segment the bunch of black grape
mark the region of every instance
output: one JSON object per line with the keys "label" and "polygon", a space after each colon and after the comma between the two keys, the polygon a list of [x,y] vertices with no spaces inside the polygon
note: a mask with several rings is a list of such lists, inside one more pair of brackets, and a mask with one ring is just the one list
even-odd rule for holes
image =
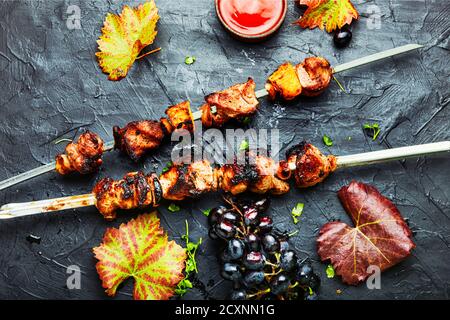
{"label": "bunch of black grape", "polygon": [[220,256],[222,267],[221,273],[222,277],[233,282],[234,288],[229,298],[233,300],[261,299],[316,300],[321,278],[313,270],[309,262],[305,260],[299,260],[295,252],[289,249],[288,234],[273,231],[273,222],[271,218],[263,215],[268,208],[270,201],[266,198],[255,202],[243,201],[237,201],[231,198],[224,198],[229,207],[221,206],[211,209],[209,216],[210,229],[209,234],[212,239],[222,239],[226,241],[226,245]]}

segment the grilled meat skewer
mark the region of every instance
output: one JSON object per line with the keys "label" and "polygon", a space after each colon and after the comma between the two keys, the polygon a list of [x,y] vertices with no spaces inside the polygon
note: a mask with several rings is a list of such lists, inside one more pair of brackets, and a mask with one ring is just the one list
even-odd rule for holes
{"label": "grilled meat skewer", "polygon": [[377,151],[345,156],[324,156],[316,147],[304,142],[288,151],[287,159],[277,164],[272,160],[261,156],[252,165],[225,165],[217,168],[206,161],[201,161],[190,164],[181,164],[173,166],[158,178],[154,173],[146,175],[142,173],[129,173],[122,179],[117,181],[107,178],[100,181],[90,194],[23,203],[14,203],[5,205],[0,208],[0,219],[5,219],[33,214],[90,206],[95,205],[106,219],[115,219],[117,209],[141,208],[151,206],[156,207],[162,199],[175,200],[182,200],[221,190],[234,194],[238,194],[247,191],[259,193],[268,193],[280,195],[289,192],[289,186],[285,180],[294,178],[297,185],[302,188],[315,185],[321,182],[332,172],[338,168],[342,168],[433,154],[450,151],[450,141],[444,141],[435,143]]}
{"label": "grilled meat skewer", "polygon": [[[246,83],[233,86],[223,91],[206,96],[206,104],[200,107],[200,111],[193,113],[186,106],[187,102],[171,107],[166,112],[168,119],[161,119],[160,123],[150,120],[133,122],[123,128],[115,127],[114,131],[115,143],[110,142],[105,144],[103,150],[95,145],[101,146],[101,139],[93,134],[89,133],[90,145],[87,150],[82,146],[88,141],[80,141],[67,146],[66,153],[57,157],[59,162],[50,163],[10,178],[0,182],[0,190],[4,189],[55,169],[62,174],[66,174],[77,171],[84,174],[96,171],[101,164],[102,153],[116,148],[126,153],[133,159],[139,159],[145,153],[158,147],[164,136],[180,125],[190,130],[194,129],[192,120],[201,119],[205,127],[218,127],[231,119],[251,115],[256,111],[257,99],[269,95],[272,100],[278,97],[288,101],[294,99],[299,95],[312,96],[318,95],[328,87],[332,74],[340,72],[423,47],[416,44],[410,44],[371,55],[331,68],[327,60],[320,57],[309,57],[295,67],[288,63],[284,64],[269,77],[265,88],[254,92],[254,83],[250,80]],[[218,113],[214,114],[217,107]],[[98,143],[93,140],[94,136]],[[179,108],[181,113],[177,114]]]}
{"label": "grilled meat skewer", "polygon": [[[143,120],[130,122],[123,129],[117,126],[113,127],[114,143],[114,148],[126,154],[134,161],[140,160],[145,154],[158,148],[165,137],[169,136],[174,130],[183,129],[193,132],[195,128],[195,122],[196,118],[191,111],[190,101],[185,101],[166,109],[167,118],[162,118],[158,121],[152,120]],[[257,111],[258,101],[255,95],[255,82],[250,77],[247,82],[235,85],[222,91],[210,94],[205,98],[206,102],[201,108],[201,119],[203,127],[220,127],[230,120],[242,118],[253,115]],[[56,156],[55,170],[63,176],[73,172],[87,174],[95,172],[101,166],[103,153],[110,150],[98,135],[88,130],[80,136],[77,141],[68,144],[64,153]]]}

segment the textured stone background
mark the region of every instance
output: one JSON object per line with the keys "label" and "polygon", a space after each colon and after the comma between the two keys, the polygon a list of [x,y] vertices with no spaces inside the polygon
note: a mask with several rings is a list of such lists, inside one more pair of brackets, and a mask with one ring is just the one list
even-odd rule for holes
{"label": "textured stone background", "polygon": [[[212,0],[157,0],[161,18],[155,46],[162,46],[163,51],[135,63],[127,78],[119,82],[110,82],[100,71],[95,59],[96,43],[105,13],[120,11],[123,3],[138,4],[132,1],[1,1],[0,9],[0,179],[6,178],[50,161],[64,147],[53,143],[60,138],[73,138],[81,128],[90,128],[109,141],[112,126],[143,118],[159,118],[167,106],[188,98],[197,106],[206,94],[252,76],[260,87],[269,73],[285,60],[298,62],[310,55],[323,55],[334,65],[385,49],[410,43],[427,44],[426,49],[341,74],[337,76],[349,92],[344,94],[334,82],[323,96],[312,99],[302,99],[290,105],[276,104],[262,101],[260,111],[249,126],[259,128],[280,128],[285,148],[306,138],[327,151],[339,155],[450,139],[449,123],[449,64],[450,3],[446,1],[418,1],[396,0],[354,1],[362,17],[353,27],[354,38],[349,48],[338,50],[333,47],[331,36],[319,30],[304,31],[291,24],[302,12],[291,0],[285,24],[276,36],[261,44],[245,44],[232,39],[222,28],[216,17]],[[444,156],[416,159],[336,172],[324,184],[302,192],[293,188],[288,196],[273,199],[271,212],[280,229],[299,230],[292,243],[302,256],[310,256],[323,278],[322,299],[448,299],[450,294],[450,185],[449,157]],[[0,298],[106,299],[98,278],[91,249],[99,244],[105,229],[127,221],[134,213],[125,214],[113,223],[106,223],[94,208],[0,221]],[[414,231],[417,247],[407,260],[383,274],[381,290],[369,290],[364,286],[353,288],[343,285],[338,278],[326,279],[325,264],[319,263],[315,248],[315,240],[319,227],[333,218],[349,221],[336,196],[336,191],[352,179],[373,184],[396,203]],[[98,179],[107,176],[118,178],[129,170],[154,168],[159,172],[168,160],[171,146],[167,145],[137,166],[116,153],[106,154],[104,167],[98,175],[80,178],[62,178],[54,174],[48,174],[0,193],[0,203],[26,201],[88,192]],[[162,222],[172,238],[179,240],[188,218],[193,239],[203,237],[205,241],[199,254],[199,279],[203,285],[186,295],[185,299],[224,298],[230,285],[220,279],[215,255],[220,245],[208,239],[206,218],[199,211],[219,204],[218,197],[198,201],[183,203],[181,213],[169,213],[164,204],[160,209]],[[82,271],[81,290],[66,289],[66,265],[79,265]],[[66,27],[67,7],[74,4],[82,8],[81,30],[70,30]],[[381,140],[374,142],[363,134],[360,126],[367,121],[378,121],[382,128]],[[371,5],[377,5],[382,13],[381,29],[368,29],[368,13]],[[298,202],[305,202],[305,211],[297,227],[291,223],[290,210]],[[117,299],[130,299],[132,280],[118,292]],[[331,136],[335,143],[328,151],[321,141],[323,133]],[[43,237],[41,244],[31,244],[25,240],[29,233]],[[183,63],[185,55],[195,55],[198,61],[189,67]],[[344,291],[339,297],[335,292],[338,288]]]}

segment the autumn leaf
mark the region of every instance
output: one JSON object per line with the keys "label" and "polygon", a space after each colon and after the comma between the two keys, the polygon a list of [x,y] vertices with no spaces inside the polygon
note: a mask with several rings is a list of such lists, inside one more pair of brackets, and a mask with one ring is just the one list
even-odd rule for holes
{"label": "autumn leaf", "polygon": [[313,29],[319,27],[321,30],[326,29],[327,32],[331,32],[344,26],[351,23],[353,19],[358,19],[359,15],[357,11],[350,0],[300,0],[300,4],[309,6],[301,18],[295,22],[301,27]]}
{"label": "autumn leaf", "polygon": [[157,34],[156,25],[159,18],[157,9],[154,0],[150,1],[140,5],[136,8],[124,7],[120,15],[116,15],[109,13],[106,16],[102,30],[102,34],[97,42],[99,50],[96,54],[100,66],[103,72],[109,75],[108,79],[115,81],[119,80],[125,77],[135,60],[159,50],[157,49],[138,57],[142,49],[153,43]]}
{"label": "autumn leaf", "polygon": [[368,272],[368,266],[377,266],[382,271],[394,266],[409,255],[415,246],[411,239],[412,233],[398,210],[392,202],[380,194],[376,188],[362,183],[353,181],[348,186],[344,186],[338,193],[341,202],[355,225],[353,228],[342,222],[331,222],[326,224],[321,228],[319,238],[317,239],[318,253],[322,261],[330,260],[336,274],[341,276],[343,281],[348,284],[355,285],[365,280],[372,273]]}
{"label": "autumn leaf", "polygon": [[133,277],[135,281],[133,296],[135,300],[166,300],[173,296],[177,285],[184,277],[182,272],[185,266],[186,251],[174,241],[168,241],[168,237],[160,227],[160,221],[155,213],[141,215],[118,228],[111,228],[107,229],[101,245],[93,249],[95,256],[99,261],[95,266],[108,296],[114,296],[119,285],[129,277]]}

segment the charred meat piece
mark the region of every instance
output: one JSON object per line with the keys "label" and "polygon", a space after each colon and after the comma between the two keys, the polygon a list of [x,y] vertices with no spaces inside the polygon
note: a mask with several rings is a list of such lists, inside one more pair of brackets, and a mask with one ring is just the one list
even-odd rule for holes
{"label": "charred meat piece", "polygon": [[195,128],[193,116],[191,110],[189,101],[185,101],[170,107],[164,112],[167,114],[168,118],[162,118],[161,121],[162,124],[168,135],[172,132],[177,129],[184,129],[190,131],[188,132],[193,132]]}
{"label": "charred meat piece", "polygon": [[56,170],[59,174],[64,175],[74,172],[78,172],[82,174],[87,174],[92,173],[98,170],[102,163],[103,147],[103,141],[97,134],[88,131],[80,135],[77,142],[70,143],[66,146],[64,154],[60,154],[56,156]]}
{"label": "charred meat piece", "polygon": [[117,209],[132,209],[150,206],[156,207],[160,202],[162,194],[160,185],[157,176],[153,173],[145,175],[141,172],[129,173],[122,179],[116,181],[110,178],[106,178],[97,183],[93,190],[95,196],[97,201],[96,206],[105,219],[110,220],[115,219]]}
{"label": "charred meat piece", "polygon": [[266,157],[259,156],[255,158],[256,162],[255,166],[258,174],[258,178],[251,186],[250,190],[255,193],[267,193],[269,192],[275,195],[286,194],[289,190],[289,185],[285,182],[277,177],[278,166],[273,159]]}
{"label": "charred meat piece", "polygon": [[164,137],[164,133],[160,123],[152,120],[142,120],[128,123],[124,128],[119,128],[118,126],[114,126],[113,131],[115,143],[115,148],[129,155],[132,160],[137,161],[146,153],[159,147]]}
{"label": "charred meat piece", "polygon": [[[205,96],[206,104],[201,107],[202,113],[202,124],[206,127],[219,127],[231,119],[238,119],[252,115],[257,111],[257,107],[259,103],[256,97],[255,90],[256,84],[250,77],[247,82],[234,85],[227,89]],[[212,114],[211,109],[214,105],[216,108],[216,114]]]}
{"label": "charred meat piece", "polygon": [[328,87],[332,77],[333,71],[328,61],[321,57],[309,57],[295,67],[291,64],[287,62],[282,64],[268,79],[265,87],[268,92],[270,99],[274,100],[279,98],[285,101],[290,101],[301,95],[308,96],[316,96],[320,94]]}
{"label": "charred meat piece", "polygon": [[285,101],[289,101],[294,99],[299,96],[302,92],[302,86],[299,80],[295,67],[289,62],[284,63],[269,77],[265,86],[271,100],[274,100],[278,97]]}
{"label": "charred meat piece", "polygon": [[257,156],[255,159],[255,164],[227,164],[220,167],[213,167],[209,162],[205,160],[188,164],[173,165],[171,168],[160,176],[160,181],[163,192],[163,198],[171,200],[182,200],[187,198],[196,197],[211,192],[216,192],[221,190],[235,195],[247,191],[258,193],[271,193],[276,195],[285,193],[289,191],[289,185],[275,176],[276,168],[274,161],[265,157]]}
{"label": "charred meat piece", "polygon": [[283,166],[292,170],[295,177],[297,187],[302,188],[313,186],[321,182],[332,172],[336,170],[336,157],[332,155],[326,156],[321,153],[320,150],[311,144],[306,142],[303,142],[298,145],[290,149],[287,153],[287,159]]}
{"label": "charred meat piece", "polygon": [[333,72],[331,67],[328,61],[321,57],[309,57],[304,60],[304,62],[296,66],[296,70],[298,78],[302,87],[302,94],[310,97],[319,95],[326,89],[327,89],[331,80]]}
{"label": "charred meat piece", "polygon": [[192,197],[197,197],[205,193],[217,191],[217,180],[214,175],[214,170],[208,161],[204,160],[188,164],[184,164],[174,165],[160,176],[160,181],[163,192],[163,198],[171,200],[181,200]]}

